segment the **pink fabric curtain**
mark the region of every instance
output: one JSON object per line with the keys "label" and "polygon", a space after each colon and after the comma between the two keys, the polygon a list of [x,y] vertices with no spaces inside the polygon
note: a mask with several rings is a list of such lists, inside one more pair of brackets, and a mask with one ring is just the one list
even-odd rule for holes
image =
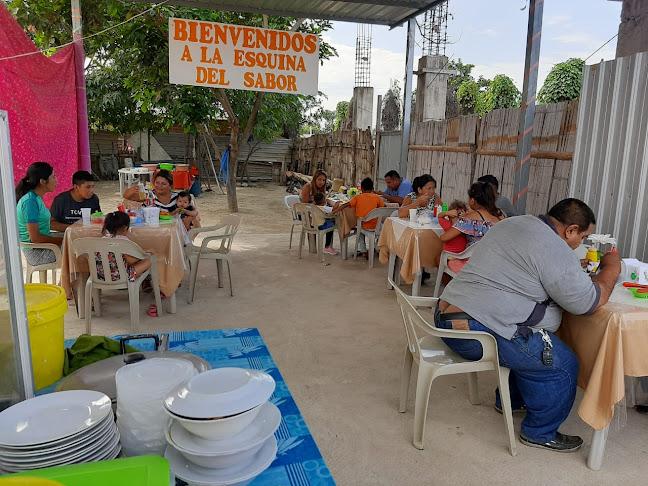
{"label": "pink fabric curtain", "polygon": [[46,195],[48,207],[55,195],[71,187],[72,174],[80,168],[75,71],[75,53],[73,44],[61,49],[50,57],[43,56],[0,1],[0,58],[36,51],[36,54],[0,61],[0,109],[8,112],[15,184],[24,176],[27,168],[34,161],[47,161],[53,166],[59,182],[55,193]]}

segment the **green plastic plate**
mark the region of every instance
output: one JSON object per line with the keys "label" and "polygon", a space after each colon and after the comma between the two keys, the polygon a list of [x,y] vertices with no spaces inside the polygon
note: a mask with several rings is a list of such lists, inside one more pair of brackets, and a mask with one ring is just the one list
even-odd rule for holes
{"label": "green plastic plate", "polygon": [[168,486],[170,477],[169,472],[169,464],[167,460],[161,457],[152,455],[134,457],[56,467],[46,468],[5,476],[6,477],[17,477],[21,476],[46,478],[57,481],[67,486]]}

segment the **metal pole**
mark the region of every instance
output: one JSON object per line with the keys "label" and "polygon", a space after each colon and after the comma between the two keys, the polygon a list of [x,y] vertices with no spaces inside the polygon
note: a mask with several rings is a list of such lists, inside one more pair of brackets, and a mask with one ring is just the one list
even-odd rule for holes
{"label": "metal pole", "polygon": [[536,94],[537,90],[537,81],[541,40],[541,34],[543,11],[543,0],[530,0],[525,66],[525,71],[522,98],[523,103],[519,115],[518,139],[516,161],[514,185],[514,197],[513,201],[517,214],[525,214],[529,178]]}
{"label": "metal pole", "polygon": [[83,47],[82,32],[82,17],[80,5],[80,0],[71,0],[71,6],[73,33],[75,60],[75,73],[76,95],[77,104],[78,168],[86,171],[91,172],[91,166],[88,123],[86,89],[84,71],[85,56]]}
{"label": "metal pole", "polygon": [[411,103],[412,91],[413,65],[414,60],[415,34],[416,22],[415,18],[411,18],[408,22],[408,29],[406,53],[406,71],[404,93],[403,128],[400,167],[400,172],[402,177],[406,177],[407,171],[410,134]]}

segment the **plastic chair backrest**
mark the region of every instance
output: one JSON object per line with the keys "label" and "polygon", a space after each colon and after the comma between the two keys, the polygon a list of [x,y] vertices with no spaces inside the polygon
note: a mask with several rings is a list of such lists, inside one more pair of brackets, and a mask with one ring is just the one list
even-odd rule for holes
{"label": "plastic chair backrest", "polygon": [[413,356],[418,359],[421,355],[420,340],[425,335],[431,339],[438,348],[445,349],[445,344],[442,340],[433,333],[433,329],[422,317],[416,309],[418,308],[425,307],[432,309],[436,307],[438,299],[429,297],[412,297],[407,295],[394,284],[394,288],[397,294],[397,299],[401,312],[409,349]]}
{"label": "plastic chair backrest", "polygon": [[196,228],[189,231],[188,234],[190,241],[193,241],[195,235],[207,233],[215,233],[217,234],[204,235],[200,246],[204,251],[211,240],[220,240],[220,245],[216,251],[220,253],[228,253],[231,249],[234,237],[243,218],[233,214],[224,217],[217,225],[208,227]]}
{"label": "plastic chair backrest", "polygon": [[284,197],[284,202],[286,206],[291,212],[294,221],[298,221],[298,217],[294,207],[296,203],[299,203],[299,196],[297,195],[288,195]]}
{"label": "plastic chair backrest", "polygon": [[319,223],[320,226],[325,219],[325,213],[317,206],[312,204],[300,203],[296,203],[293,207],[296,212],[300,217],[304,230],[314,232],[318,231],[318,221],[323,221]]}
{"label": "plastic chair backrest", "polygon": [[382,226],[386,218],[390,216],[393,213],[392,208],[381,207],[383,208],[376,208],[371,211],[363,218],[358,218],[358,228],[360,228],[362,222],[370,221],[374,219],[378,219],[377,224],[375,230],[376,234],[379,234]]}
{"label": "plastic chair backrest", "polygon": [[[87,237],[72,240],[72,249],[77,257],[87,255],[91,278],[93,283],[118,287],[126,287],[129,282],[126,268],[123,257],[124,254],[140,259],[148,258],[150,255],[144,252],[142,248],[134,242],[126,239]],[[108,255],[109,252],[114,254],[119,273],[119,280],[112,280]],[[98,279],[96,253],[100,254],[101,262],[105,280]]]}
{"label": "plastic chair backrest", "polygon": [[404,323],[410,351],[417,358],[421,356],[420,341],[419,336],[426,336],[426,355],[429,359],[430,344],[434,343],[433,347],[447,354],[451,352],[442,338],[474,339],[482,343],[483,355],[479,360],[473,361],[473,369],[468,371],[475,371],[487,369],[493,369],[487,364],[498,362],[497,345],[494,337],[488,333],[483,331],[443,329],[437,328],[432,324],[428,323],[420,314],[417,309],[421,307],[436,308],[438,298],[428,297],[408,296],[388,277],[390,283],[396,292]]}

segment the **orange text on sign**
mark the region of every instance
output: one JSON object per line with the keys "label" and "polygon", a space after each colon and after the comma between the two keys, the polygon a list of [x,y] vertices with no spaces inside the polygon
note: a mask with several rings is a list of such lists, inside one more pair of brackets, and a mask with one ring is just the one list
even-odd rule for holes
{"label": "orange text on sign", "polygon": [[173,19],[174,25],[174,40],[180,41],[197,42],[204,44],[226,44],[248,48],[262,48],[270,50],[287,51],[291,49],[297,52],[314,53],[317,49],[317,36],[312,34],[292,33],[268,29],[262,29],[180,19]]}
{"label": "orange text on sign", "polygon": [[222,69],[212,68],[207,68],[199,66],[196,69],[196,83],[223,86],[227,86],[231,83],[225,80],[226,70]]}
{"label": "orange text on sign", "polygon": [[296,77],[292,75],[276,75],[273,73],[255,74],[251,72],[246,72],[244,75],[244,86],[250,88],[271,90],[292,91],[297,91],[296,82]]}

